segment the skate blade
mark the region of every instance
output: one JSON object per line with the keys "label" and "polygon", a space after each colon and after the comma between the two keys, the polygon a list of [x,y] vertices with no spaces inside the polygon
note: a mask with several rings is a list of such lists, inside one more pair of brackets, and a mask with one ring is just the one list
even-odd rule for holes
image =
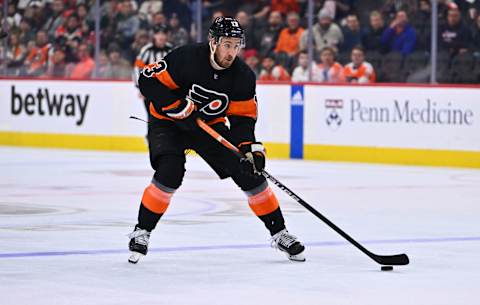
{"label": "skate blade", "polygon": [[136,252],[131,252],[131,254],[128,260],[128,262],[134,264],[138,263],[138,262],[142,256],[144,256],[143,254]]}
{"label": "skate blade", "polygon": [[300,262],[305,262],[306,260],[306,259],[302,253],[295,255],[291,255],[287,254],[287,258],[291,261]]}

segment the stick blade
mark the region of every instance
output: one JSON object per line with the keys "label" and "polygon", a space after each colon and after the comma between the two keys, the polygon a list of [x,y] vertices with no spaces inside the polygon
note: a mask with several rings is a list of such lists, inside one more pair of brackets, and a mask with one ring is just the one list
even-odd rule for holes
{"label": "stick blade", "polygon": [[383,256],[379,255],[375,255],[374,260],[378,263],[382,265],[396,265],[394,266],[403,265],[408,265],[409,263],[409,257],[405,254],[397,254],[399,255]]}

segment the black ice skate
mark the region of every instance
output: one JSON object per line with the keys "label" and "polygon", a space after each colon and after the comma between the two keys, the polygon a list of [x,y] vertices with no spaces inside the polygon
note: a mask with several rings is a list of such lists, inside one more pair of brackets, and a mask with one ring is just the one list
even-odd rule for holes
{"label": "black ice skate", "polygon": [[129,247],[130,252],[131,250],[131,255],[128,260],[131,263],[136,264],[142,256],[146,255],[148,251],[148,245],[150,236],[150,232],[146,230],[138,228],[136,225],[134,231],[127,236],[130,238]]}
{"label": "black ice skate", "polygon": [[291,234],[285,229],[272,236],[272,241],[271,243],[272,247],[276,248],[286,253],[287,256],[290,260],[295,261],[303,262],[307,259],[303,256],[303,252],[305,248],[301,242],[295,236]]}

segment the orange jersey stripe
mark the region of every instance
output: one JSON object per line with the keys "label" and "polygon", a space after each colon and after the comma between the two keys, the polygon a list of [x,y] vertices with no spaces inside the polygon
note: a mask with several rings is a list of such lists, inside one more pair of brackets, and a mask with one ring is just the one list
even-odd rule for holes
{"label": "orange jersey stripe", "polygon": [[249,205],[252,210],[257,216],[261,216],[266,215],[276,210],[279,206],[278,200],[273,192],[269,186],[265,190],[255,195],[249,197],[248,200]]}
{"label": "orange jersey stripe", "polygon": [[137,58],[134,64],[137,68],[144,68],[146,65],[142,60]]}
{"label": "orange jersey stripe", "polygon": [[256,102],[254,98],[251,98],[253,99],[242,101],[231,101],[229,104],[227,111],[227,116],[233,115],[249,117],[255,119],[257,118],[257,106]]}
{"label": "orange jersey stripe", "polygon": [[176,101],[171,104],[167,106],[162,108],[162,111],[164,111],[176,108],[177,107],[182,103],[180,102],[182,101],[178,100]]}
{"label": "orange jersey stripe", "polygon": [[173,193],[168,193],[157,188],[154,184],[150,184],[145,190],[142,199],[142,204],[149,210],[155,213],[162,214],[166,211],[170,202]]}
{"label": "orange jersey stripe", "polygon": [[159,114],[155,109],[152,103],[150,103],[149,107],[149,111],[152,116],[158,119],[162,119],[167,120],[174,121],[173,119],[163,115]]}
{"label": "orange jersey stripe", "polygon": [[170,74],[167,70],[165,70],[155,75],[160,82],[167,87],[172,90],[178,89],[179,87],[172,78]]}

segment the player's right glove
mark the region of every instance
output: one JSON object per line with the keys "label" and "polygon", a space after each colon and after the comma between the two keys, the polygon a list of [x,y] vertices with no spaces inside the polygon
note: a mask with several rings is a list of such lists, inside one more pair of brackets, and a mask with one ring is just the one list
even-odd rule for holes
{"label": "player's right glove", "polygon": [[246,157],[240,160],[242,170],[247,173],[252,174],[261,175],[261,173],[265,167],[266,157],[265,148],[261,142],[249,142],[245,143],[240,143],[239,147],[240,150]]}
{"label": "player's right glove", "polygon": [[162,108],[162,111],[169,117],[173,119],[182,130],[188,131],[197,128],[198,126],[195,121],[198,116],[196,110],[194,102],[188,98],[184,98],[186,99],[181,99],[168,106]]}

